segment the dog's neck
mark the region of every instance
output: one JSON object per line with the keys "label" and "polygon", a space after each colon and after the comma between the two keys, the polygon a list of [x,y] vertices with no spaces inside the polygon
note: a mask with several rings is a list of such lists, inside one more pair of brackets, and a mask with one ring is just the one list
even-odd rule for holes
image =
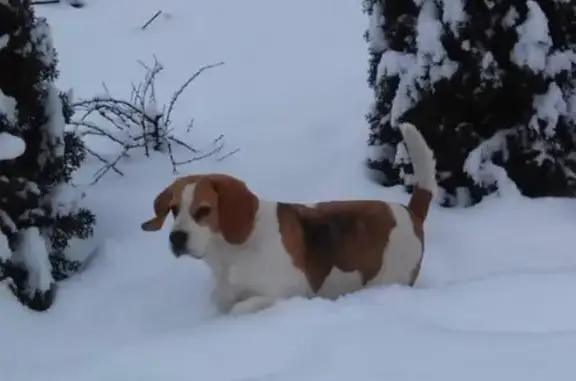
{"label": "dog's neck", "polygon": [[226,267],[235,262],[236,258],[243,257],[259,251],[265,240],[272,236],[268,232],[272,230],[278,231],[277,206],[276,202],[269,201],[260,199],[259,206],[255,218],[254,228],[246,241],[241,244],[231,244],[226,241],[221,234],[214,234],[206,251],[204,258],[208,265],[212,266],[224,266]]}

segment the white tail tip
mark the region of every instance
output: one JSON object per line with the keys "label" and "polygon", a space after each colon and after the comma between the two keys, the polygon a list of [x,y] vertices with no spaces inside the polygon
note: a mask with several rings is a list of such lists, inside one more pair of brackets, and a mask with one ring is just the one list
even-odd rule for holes
{"label": "white tail tip", "polygon": [[410,123],[404,122],[398,126],[406,144],[409,155],[413,166],[415,179],[419,187],[427,190],[435,196],[437,188],[436,177],[436,163],[433,151],[429,147],[424,138],[416,127]]}

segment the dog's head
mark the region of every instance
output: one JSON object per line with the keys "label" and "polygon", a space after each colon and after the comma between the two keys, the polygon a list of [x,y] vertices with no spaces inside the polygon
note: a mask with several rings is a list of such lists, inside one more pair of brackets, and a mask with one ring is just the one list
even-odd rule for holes
{"label": "dog's head", "polygon": [[220,174],[208,174],[182,177],[175,180],[155,197],[154,204],[155,217],[145,222],[141,226],[144,231],[156,231],[161,229],[168,214],[172,213],[174,220],[170,235],[170,247],[175,256],[188,255],[198,258],[202,258],[214,237],[219,236],[227,243],[233,245],[243,244],[249,236],[254,226],[256,212],[258,208],[258,199],[247,187],[245,183],[238,179],[228,175]]}

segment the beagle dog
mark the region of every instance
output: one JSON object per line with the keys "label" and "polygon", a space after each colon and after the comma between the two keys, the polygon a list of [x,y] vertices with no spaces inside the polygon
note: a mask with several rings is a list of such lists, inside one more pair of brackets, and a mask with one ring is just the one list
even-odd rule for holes
{"label": "beagle dog", "polygon": [[435,157],[415,125],[404,123],[399,126],[412,161],[416,182],[408,205],[372,200],[328,201],[310,205],[280,202],[261,199],[251,191],[243,181],[225,174],[203,174],[180,177],[162,191],[154,200],[155,217],[141,225],[143,231],[159,231],[170,212],[174,219],[169,238],[172,253],[177,257],[185,255],[204,261],[211,270],[216,282],[212,295],[213,302],[222,313],[237,315],[259,311],[270,306],[277,300],[297,296],[334,298],[373,285],[394,284],[413,285],[419,273],[424,249],[424,222],[437,187],[435,177]]}

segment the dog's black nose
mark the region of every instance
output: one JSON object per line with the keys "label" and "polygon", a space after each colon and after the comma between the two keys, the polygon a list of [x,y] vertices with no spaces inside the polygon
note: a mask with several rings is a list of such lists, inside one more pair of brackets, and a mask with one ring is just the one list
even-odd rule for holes
{"label": "dog's black nose", "polygon": [[185,251],[188,237],[187,233],[183,231],[174,231],[170,233],[169,238],[172,249],[176,254],[179,254]]}

